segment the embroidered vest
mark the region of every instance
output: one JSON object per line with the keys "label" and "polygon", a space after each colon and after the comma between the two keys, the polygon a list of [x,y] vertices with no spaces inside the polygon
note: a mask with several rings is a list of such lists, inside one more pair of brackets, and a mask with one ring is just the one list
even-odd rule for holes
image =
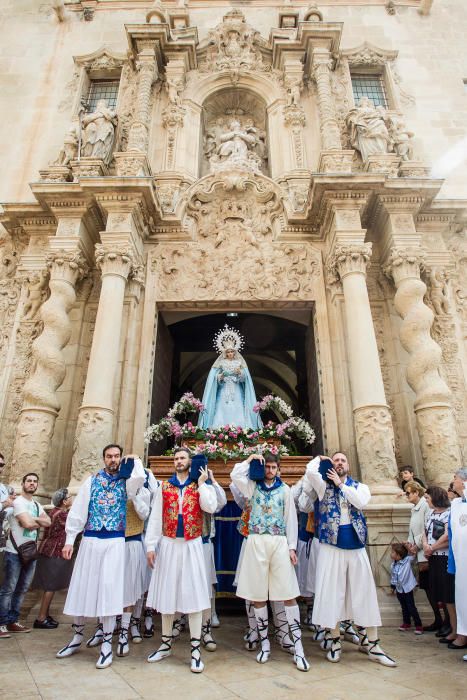
{"label": "embroidered vest", "polygon": [[126,524],[126,507],[127,503],[126,482],[124,479],[116,479],[109,477],[103,470],[92,477],[90,495],[88,518],[86,525],[85,530],[99,531],[103,529],[113,532],[124,532]]}
{"label": "embroidered vest", "polygon": [[[185,540],[190,540],[202,536],[203,526],[203,514],[199,502],[199,495],[197,486],[194,482],[183,488],[183,499],[182,508],[184,535]],[[163,524],[162,528],[164,536],[176,538],[179,509],[179,488],[167,481],[162,483],[162,495],[163,501],[162,508]]]}
{"label": "embroidered vest", "polygon": [[142,533],[144,528],[144,521],[140,519],[137,513],[134,505],[131,500],[127,500],[126,515],[126,520],[125,537],[132,537],[138,535]]}
{"label": "embroidered vest", "polygon": [[251,512],[249,522],[249,534],[263,534],[280,535],[284,536],[286,532],[284,514],[285,507],[284,486],[282,483],[279,487],[268,489],[264,489],[257,485],[251,500]]}
{"label": "embroidered vest", "polygon": [[239,521],[237,526],[237,530],[242,536],[247,537],[249,533],[249,523],[251,512],[251,505],[252,504],[248,503],[243,510],[240,516]]}
{"label": "embroidered vest", "polygon": [[[319,521],[317,525],[317,530],[319,534],[319,541],[326,544],[337,545],[338,533],[340,523],[341,513],[340,499],[338,490],[327,483],[323,499],[319,503]],[[349,503],[348,505],[350,521],[362,545],[366,545],[367,535],[367,527],[365,518],[362,511]],[[348,477],[345,486],[357,487],[359,483]]]}

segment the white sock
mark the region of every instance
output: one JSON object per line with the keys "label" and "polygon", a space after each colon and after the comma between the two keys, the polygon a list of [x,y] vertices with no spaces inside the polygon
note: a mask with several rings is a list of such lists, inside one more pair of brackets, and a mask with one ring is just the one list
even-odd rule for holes
{"label": "white sock", "polygon": [[123,612],[122,615],[121,625],[121,629],[128,629],[130,622],[132,613],[130,612]]}
{"label": "white sock", "polygon": [[133,613],[133,618],[139,619],[141,617],[142,609],[144,601],[144,596],[142,596],[136,603],[134,606]]}
{"label": "white sock", "polygon": [[268,637],[268,611],[267,604],[261,608],[254,607],[254,612],[257,624],[258,633],[261,645],[261,650],[265,652],[270,652],[270,643]]}
{"label": "white sock", "polygon": [[282,601],[271,601],[275,625],[276,625],[278,637],[280,644],[284,646],[293,646],[293,642],[289,633],[289,622],[286,613],[287,608]]}
{"label": "white sock", "polygon": [[168,637],[172,637],[172,631],[174,615],[161,614],[162,630],[162,635]]}
{"label": "white sock", "polygon": [[378,628],[375,626],[371,627],[366,628],[368,640],[370,642],[374,642],[379,639],[378,638]]}
{"label": "white sock", "polygon": [[257,632],[257,622],[255,614],[255,610],[254,606],[252,602],[248,600],[245,601],[246,609],[247,614],[249,627],[251,631]]}
{"label": "white sock", "polygon": [[116,621],[116,616],[103,616],[101,620],[103,627],[103,631],[104,635],[103,640],[101,646],[101,652],[105,655],[112,651],[112,635],[115,627]]}
{"label": "white sock", "polygon": [[202,617],[202,612],[197,612],[195,613],[191,613],[188,615],[190,634],[191,638],[200,639],[201,635]]}
{"label": "white sock", "polygon": [[285,614],[290,630],[295,653],[295,654],[303,657],[304,653],[301,636],[300,617],[300,612],[299,607],[296,603],[295,605],[285,605]]}
{"label": "white sock", "polygon": [[203,626],[210,622],[211,618],[211,609],[206,609],[202,611],[202,624]]}
{"label": "white sock", "polygon": [[211,605],[211,618],[215,613],[216,615],[216,592],[214,587],[212,588]]}
{"label": "white sock", "polygon": [[74,630],[74,635],[70,643],[71,644],[81,644],[83,640],[84,622],[84,616],[79,616],[75,617],[74,616],[72,629]]}

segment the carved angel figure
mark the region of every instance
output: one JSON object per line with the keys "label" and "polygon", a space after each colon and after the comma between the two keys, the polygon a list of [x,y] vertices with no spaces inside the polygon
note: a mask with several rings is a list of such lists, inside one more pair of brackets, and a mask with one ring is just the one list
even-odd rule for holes
{"label": "carved angel figure", "polygon": [[30,276],[29,280],[28,295],[23,308],[23,318],[30,320],[35,317],[42,303],[45,299],[48,279],[47,271],[43,270],[38,273],[34,273]]}
{"label": "carved angel figure", "polygon": [[402,161],[408,161],[413,159],[413,148],[411,140],[414,136],[413,132],[407,130],[402,120],[395,118],[389,118],[389,131],[395,153],[400,156]]}
{"label": "carved angel figure", "polygon": [[386,112],[381,106],[375,107],[369,98],[363,97],[356,108],[352,109],[348,114],[346,120],[350,135],[350,140],[352,147],[356,148],[361,154],[363,161],[367,161],[369,155],[389,153],[391,149],[391,139],[385,121]]}
{"label": "carved angel figure", "polygon": [[84,115],[82,122],[83,129],[81,155],[85,157],[90,157],[102,159],[107,165],[110,161],[115,138],[115,130],[117,123],[117,116],[116,112],[108,108],[105,100],[98,100],[95,111],[89,114]]}
{"label": "carved angel figure", "polygon": [[56,160],[51,165],[68,166],[71,161],[77,159],[78,149],[78,138],[76,126],[72,125],[67,132],[64,139],[64,144]]}
{"label": "carved angel figure", "polygon": [[436,315],[444,315],[449,313],[448,287],[445,274],[440,270],[436,268],[432,268],[430,272],[430,296]]}
{"label": "carved angel figure", "polygon": [[176,81],[167,77],[165,85],[168,95],[168,99],[170,103],[174,105],[181,106],[182,102],[180,97],[180,93],[182,86]]}

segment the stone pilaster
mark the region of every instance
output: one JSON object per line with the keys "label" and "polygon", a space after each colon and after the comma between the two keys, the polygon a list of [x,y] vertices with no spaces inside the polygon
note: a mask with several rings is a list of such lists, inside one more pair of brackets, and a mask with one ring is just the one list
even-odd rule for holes
{"label": "stone pilaster", "polygon": [[115,154],[116,167],[118,175],[129,176],[147,175],[149,171],[147,156],[152,85],[158,76],[157,66],[154,49],[154,42],[144,42],[138,54],[136,65],[138,73],[138,82],[134,115],[129,131],[127,151]]}
{"label": "stone pilaster", "polygon": [[85,259],[79,250],[54,250],[47,257],[47,263],[50,273],[49,287],[50,296],[40,309],[43,330],[32,345],[32,372],[24,386],[23,397],[23,404],[17,429],[11,469],[11,479],[15,483],[27,469],[37,472],[41,478],[46,470],[55,423],[60,407],[57,391],[65,379],[66,367],[62,351],[70,339],[71,331],[69,313],[76,299],[76,284],[86,273],[86,264]]}
{"label": "stone pilaster", "polygon": [[390,413],[386,400],[382,375],[366,283],[366,269],[371,257],[372,243],[344,243],[336,242],[328,261],[328,270],[342,281],[347,332],[347,342],[356,446],[363,480],[370,485],[372,492],[375,496],[386,496],[397,493],[396,475],[397,471],[394,448],[394,435]]}
{"label": "stone pilaster", "polygon": [[341,135],[332,91],[331,78],[331,73],[333,61],[329,48],[319,46],[312,49],[312,65],[311,74],[317,86],[318,107],[320,119],[321,145],[321,152],[319,170],[325,172],[351,172],[351,165],[354,151],[342,151]]}
{"label": "stone pilaster", "polygon": [[442,378],[439,371],[442,355],[441,349],[431,336],[431,329],[434,319],[433,311],[423,302],[427,289],[420,276],[423,259],[420,247],[405,247],[398,245],[392,247],[386,260],[385,273],[393,279],[397,290],[394,299],[395,308],[403,320],[400,329],[400,342],[410,357],[407,367],[407,381],[415,393],[414,409],[427,482],[432,483],[440,483],[445,487],[451,478],[454,466],[460,464],[461,457],[450,389]]}

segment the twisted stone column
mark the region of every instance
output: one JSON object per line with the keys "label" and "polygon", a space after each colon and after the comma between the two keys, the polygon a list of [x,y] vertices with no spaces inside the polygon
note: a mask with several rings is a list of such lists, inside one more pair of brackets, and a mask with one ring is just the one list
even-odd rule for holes
{"label": "twisted stone column", "polygon": [[40,313],[44,328],[32,346],[32,372],[24,386],[23,397],[23,405],[17,429],[12,462],[11,478],[18,481],[25,470],[36,471],[41,479],[46,469],[55,423],[60,407],[57,391],[65,379],[66,367],[62,351],[69,341],[71,334],[71,327],[69,313],[76,299],[75,284],[86,274],[86,263],[81,253],[59,250],[48,255],[47,264],[50,270],[50,298],[42,305]]}
{"label": "twisted stone column", "polygon": [[347,334],[351,390],[357,451],[363,480],[370,485],[372,492],[375,496],[399,493],[396,480],[397,468],[394,449],[394,436],[391,417],[386,401],[384,387],[366,282],[366,269],[371,257],[372,246],[370,242],[360,244],[337,244],[328,263],[328,270],[339,277],[342,283],[344,299]]}
{"label": "twisted stone column", "polygon": [[389,255],[385,268],[386,275],[393,278],[397,290],[394,299],[396,310],[403,320],[400,329],[400,341],[410,357],[407,369],[407,381],[415,393],[414,409],[426,476],[429,483],[439,483],[445,487],[452,477],[452,473],[461,463],[461,457],[450,390],[440,375],[439,371],[442,355],[441,349],[431,336],[431,329],[434,319],[434,313],[423,301],[427,288],[419,276],[423,259],[419,249],[412,248],[393,247]]}
{"label": "twisted stone column", "polygon": [[331,86],[330,71],[332,67],[332,60],[329,50],[322,48],[317,48],[313,50],[313,64],[312,75],[317,85],[318,101],[318,106],[320,118],[320,126],[322,145],[323,150],[337,149],[340,150],[342,147],[339,125],[337,120]]}
{"label": "twisted stone column", "polygon": [[139,73],[139,77],[134,118],[129,130],[128,147],[128,151],[139,151],[146,154],[148,141],[151,92],[153,83],[156,76],[156,67],[154,49],[148,48],[144,48],[138,56],[137,67]]}
{"label": "twisted stone column", "polygon": [[124,298],[126,283],[134,263],[133,252],[129,246],[109,246],[98,244],[96,248],[96,263],[102,274],[102,283],[82,405],[79,412],[75,437],[70,488],[76,488],[85,476],[95,471],[100,462],[103,447],[114,439],[114,402],[113,397],[119,357]]}

